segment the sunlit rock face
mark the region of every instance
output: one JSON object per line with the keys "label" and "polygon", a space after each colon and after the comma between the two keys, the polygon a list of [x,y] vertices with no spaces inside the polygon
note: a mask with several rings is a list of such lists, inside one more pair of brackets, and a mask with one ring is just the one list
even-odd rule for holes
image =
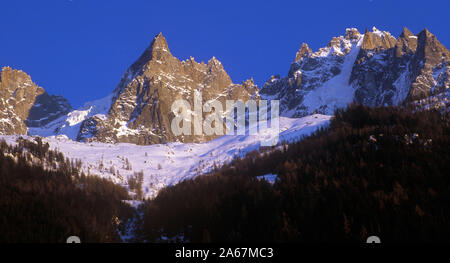
{"label": "sunlit rock face", "polygon": [[204,135],[176,136],[171,132],[171,121],[174,117],[171,108],[173,102],[179,99],[183,99],[193,105],[194,92],[202,92],[203,102],[215,99],[221,102],[225,106],[225,100],[230,99],[235,100],[240,99],[244,101],[259,98],[258,89],[252,80],[248,80],[241,84],[234,84],[219,60],[213,57],[206,63],[198,63],[192,57],[184,62],[171,55],[166,39],[159,33],[141,56],[125,73],[114,92],[110,109],[104,117],[93,116],[83,122],[77,139],[83,141],[122,142],[141,144],[151,144],[175,141],[186,142],[202,142],[217,137]]}
{"label": "sunlit rock face", "polygon": [[0,73],[0,134],[27,134],[28,127],[32,127],[46,124],[58,118],[71,110],[71,106],[63,97],[50,95],[45,92],[45,90],[34,83],[29,75],[22,71],[13,69],[9,67],[3,67]]}

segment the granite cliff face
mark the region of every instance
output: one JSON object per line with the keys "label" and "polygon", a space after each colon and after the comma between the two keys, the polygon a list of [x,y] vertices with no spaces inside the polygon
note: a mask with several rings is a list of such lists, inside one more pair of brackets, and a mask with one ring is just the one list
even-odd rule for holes
{"label": "granite cliff face", "polygon": [[203,102],[210,100],[219,100],[225,108],[225,100],[230,99],[247,101],[251,98],[259,99],[258,90],[252,79],[240,84],[233,84],[229,76],[224,69],[220,61],[213,57],[206,63],[198,63],[192,58],[182,61],[172,56],[165,38],[159,33],[141,56],[125,73],[117,87],[114,91],[110,109],[105,116],[92,116],[83,122],[77,139],[83,141],[122,142],[141,144],[150,144],[174,141],[187,142],[199,142],[211,140],[215,136],[175,136],[171,130],[171,122],[174,116],[171,110],[172,103],[180,98],[189,101],[193,111],[194,92],[202,92]]}
{"label": "granite cliff face", "polygon": [[42,125],[48,123],[65,114],[71,110],[70,104],[63,97],[48,95],[43,88],[36,85],[26,73],[20,70],[15,70],[8,67],[3,67],[0,73],[0,134],[27,134],[29,127]]}
{"label": "granite cliff face", "polygon": [[426,29],[414,36],[406,27],[398,38],[393,37],[389,32],[379,30],[374,27],[370,33],[367,29],[364,34],[360,34],[355,28],[347,29],[344,36],[334,37],[327,46],[313,53],[306,43],[301,45],[287,76],[283,78],[273,77],[265,83],[260,93],[263,98],[277,99],[281,100],[281,114],[285,116],[294,117],[304,116],[316,112],[332,114],[334,109],[342,107],[352,102],[357,102],[372,106],[389,105],[397,105],[426,98],[447,91],[450,86],[449,78],[450,70],[449,62],[450,52]]}

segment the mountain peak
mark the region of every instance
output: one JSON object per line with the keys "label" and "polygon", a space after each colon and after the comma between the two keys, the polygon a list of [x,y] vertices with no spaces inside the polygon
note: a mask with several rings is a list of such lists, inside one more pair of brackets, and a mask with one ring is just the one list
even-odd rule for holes
{"label": "mountain peak", "polygon": [[181,99],[187,100],[192,106],[194,102],[194,94],[198,91],[202,92],[203,101],[217,100],[224,104],[226,99],[236,100],[240,99],[244,101],[258,97],[258,90],[253,81],[248,81],[242,84],[234,84],[221,63],[216,57],[212,57],[207,63],[197,63],[192,56],[186,60],[182,61],[170,54],[166,40],[161,33],[155,36],[151,44],[134,64],[127,70],[116,88],[108,110],[101,118],[96,115],[92,115],[84,119],[78,131],[77,140],[86,141],[119,142],[141,144],[141,145],[176,141],[185,142],[201,142],[213,139],[216,135],[189,134],[185,136],[172,132],[172,120],[173,116],[171,108],[175,101]]}
{"label": "mountain peak", "polygon": [[419,39],[426,38],[434,37],[434,35],[426,28],[425,28],[417,35]]}
{"label": "mountain peak", "polygon": [[217,63],[221,64],[221,63],[214,55],[208,62],[208,64],[212,63],[216,64]]}
{"label": "mountain peak", "polygon": [[417,36],[414,35],[408,28],[404,27],[402,32],[399,37],[396,46],[395,53],[396,57],[400,57],[406,54],[415,53],[417,46]]}
{"label": "mountain peak", "polygon": [[295,62],[299,61],[302,57],[303,57],[308,54],[312,52],[312,51],[308,45],[307,43],[302,43],[299,50],[296,55],[294,63]]}
{"label": "mountain peak", "polygon": [[222,70],[223,68],[223,66],[221,62],[220,62],[214,55],[207,63],[209,69],[212,70],[212,69],[217,70]]}
{"label": "mountain peak", "polygon": [[345,39],[349,40],[358,39],[360,35],[360,32],[355,28],[346,28]]}
{"label": "mountain peak", "polygon": [[425,64],[434,65],[440,63],[444,60],[448,60],[450,53],[446,47],[437,39],[435,35],[430,32],[427,28],[426,28],[417,35],[418,39],[417,47],[416,60],[418,61],[422,61],[426,60]]}
{"label": "mountain peak", "polygon": [[153,60],[160,61],[166,60],[167,58],[172,56],[168,47],[167,41],[160,31],[153,39],[151,43],[144,52],[139,58],[139,59],[134,62],[129,69],[128,75],[132,76],[138,72],[143,69],[144,66]]}
{"label": "mountain peak", "polygon": [[[438,44],[440,45],[439,41],[437,41],[436,37],[426,28],[425,28],[417,35],[419,43],[423,43],[421,44],[425,45],[425,42],[431,42],[427,44]],[[436,39],[436,41],[431,40],[433,39]]]}
{"label": "mountain peak", "polygon": [[414,34],[406,27],[404,27],[402,32],[400,36],[400,37],[404,37],[404,38],[412,36],[414,36]]}
{"label": "mountain peak", "polygon": [[[264,85],[260,91],[262,99],[276,99],[280,101],[280,115],[288,117],[301,117],[317,112],[324,114],[333,114],[335,109],[344,107],[350,103],[355,102],[370,106],[399,105],[442,92],[449,86],[449,72],[448,68],[450,53],[432,34],[425,30],[419,35],[414,35],[407,28],[403,29],[402,35],[397,39],[388,32],[370,27],[363,34],[358,34],[358,30],[350,28],[345,30],[345,35],[332,38],[328,45],[290,65],[289,71],[286,77],[272,76]],[[306,43],[301,49],[307,49]]]}
{"label": "mountain peak", "polygon": [[389,32],[383,31],[380,30],[375,27],[373,27],[371,32],[369,32],[367,28],[364,35],[364,37],[363,42],[361,48],[363,50],[383,50],[391,48],[395,46],[397,41]]}
{"label": "mountain peak", "polygon": [[161,32],[155,36],[150,46],[153,51],[160,49],[161,49],[164,51],[169,51],[168,46],[167,40],[165,38],[162,34]]}

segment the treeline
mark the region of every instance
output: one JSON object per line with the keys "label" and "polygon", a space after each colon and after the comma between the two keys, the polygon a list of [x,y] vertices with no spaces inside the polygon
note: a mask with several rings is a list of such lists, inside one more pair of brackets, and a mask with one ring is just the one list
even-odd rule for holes
{"label": "treeline", "polygon": [[133,209],[121,201],[129,198],[127,190],[105,179],[93,176],[87,176],[80,172],[81,161],[65,159],[62,153],[52,150],[38,138],[32,141],[19,138],[15,146],[8,145],[4,140],[0,141],[0,242],[37,242],[64,243],[69,236],[79,236],[83,242],[121,242],[118,231],[132,215]]}
{"label": "treeline", "polygon": [[[359,105],[351,105],[345,110],[338,110],[328,128],[322,129],[302,141],[281,147],[282,149],[250,154],[246,158],[238,159],[208,175],[198,177],[164,189],[155,199],[146,201],[144,216],[141,227],[144,239],[157,242],[167,240],[160,237],[180,237],[178,241],[198,242],[265,241],[328,242],[364,242],[369,235],[377,235],[385,242],[448,242],[450,234],[450,215],[449,176],[450,160],[449,147],[450,129],[448,113],[436,111],[414,111],[409,109],[393,107],[371,108]],[[269,173],[278,174],[278,180],[272,185],[254,178]]]}

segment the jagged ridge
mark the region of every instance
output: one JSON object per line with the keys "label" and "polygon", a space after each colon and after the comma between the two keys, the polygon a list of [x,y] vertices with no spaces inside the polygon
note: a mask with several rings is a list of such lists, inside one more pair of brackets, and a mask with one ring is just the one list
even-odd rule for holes
{"label": "jagged ridge", "polygon": [[360,34],[356,28],[347,29],[344,36],[334,37],[327,46],[314,53],[304,42],[298,51],[287,76],[283,78],[273,77],[266,82],[260,93],[263,98],[277,99],[281,100],[281,112],[283,116],[296,117],[308,115],[315,111],[326,114],[332,114],[334,109],[344,107],[351,102],[358,102],[369,106],[390,105],[397,105],[403,103],[425,98],[443,92],[449,88],[450,84],[448,77],[450,73],[449,60],[450,54],[447,48],[440,43],[433,34],[426,29],[415,36],[406,27],[397,40],[388,32],[379,30],[374,27],[370,33],[367,29],[365,34]]}
{"label": "jagged ridge", "polygon": [[101,114],[86,114],[86,118],[81,124],[76,139],[80,141],[125,142],[133,143],[142,145],[175,141],[186,142],[200,142],[209,140],[217,136],[173,136],[170,127],[170,121],[174,117],[170,107],[176,99],[185,99],[193,105],[194,92],[202,92],[203,102],[214,99],[223,102],[227,99],[239,99],[246,101],[251,98],[259,99],[257,87],[252,79],[248,80],[241,84],[234,84],[218,59],[213,57],[206,63],[202,62],[198,63],[192,58],[182,61],[172,56],[166,40],[161,33],[155,37],[150,45],[144,52],[137,61],[133,63],[125,73],[113,93],[109,109]]}

